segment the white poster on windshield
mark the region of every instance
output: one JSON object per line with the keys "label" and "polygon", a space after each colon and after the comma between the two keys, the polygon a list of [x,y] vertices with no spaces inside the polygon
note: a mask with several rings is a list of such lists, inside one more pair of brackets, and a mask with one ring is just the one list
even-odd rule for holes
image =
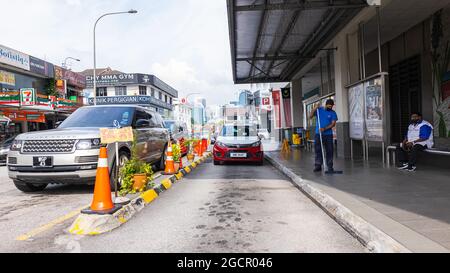
{"label": "white poster on windshield", "polygon": [[361,140],[364,138],[364,84],[362,83],[350,88],[348,97],[349,101],[349,105],[350,119],[349,123],[350,139]]}

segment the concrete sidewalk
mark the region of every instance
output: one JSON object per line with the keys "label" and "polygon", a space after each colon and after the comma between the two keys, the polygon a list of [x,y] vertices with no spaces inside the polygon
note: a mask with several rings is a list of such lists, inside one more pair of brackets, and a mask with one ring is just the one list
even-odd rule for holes
{"label": "concrete sidewalk", "polygon": [[293,149],[289,156],[281,156],[279,151],[266,151],[267,155],[293,172],[309,185],[322,191],[343,205],[351,211],[395,240],[412,252],[450,252],[450,169],[428,167],[421,167],[415,174],[393,168],[384,168],[382,162],[376,161],[364,162],[360,160],[352,160],[335,159],[335,169],[345,171],[340,175],[327,175],[313,172],[314,164],[314,154],[303,149],[301,150]]}

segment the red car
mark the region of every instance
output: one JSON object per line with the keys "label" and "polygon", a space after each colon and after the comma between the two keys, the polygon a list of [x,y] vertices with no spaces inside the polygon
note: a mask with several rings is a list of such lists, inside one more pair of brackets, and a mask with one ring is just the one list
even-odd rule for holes
{"label": "red car", "polygon": [[232,124],[228,125],[225,125],[217,138],[213,151],[214,161],[214,165],[216,165],[227,162],[253,162],[263,166],[264,158],[264,154],[262,144],[260,139],[258,136],[256,126],[250,125],[237,125]]}

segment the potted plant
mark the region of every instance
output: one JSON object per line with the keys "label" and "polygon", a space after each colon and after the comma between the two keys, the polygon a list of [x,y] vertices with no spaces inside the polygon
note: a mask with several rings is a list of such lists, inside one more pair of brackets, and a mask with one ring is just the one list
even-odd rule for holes
{"label": "potted plant", "polygon": [[188,148],[187,158],[189,162],[193,162],[195,158],[193,144],[193,140],[191,139],[185,141],[186,145]]}
{"label": "potted plant", "polygon": [[151,165],[143,161],[137,157],[136,138],[132,144],[132,152],[131,159],[125,163],[120,170],[119,174],[119,178],[121,181],[121,186],[120,195],[124,196],[129,193],[134,193],[142,191],[146,188],[148,182],[152,180],[153,171]]}
{"label": "potted plant", "polygon": [[175,171],[178,172],[180,167],[181,154],[181,150],[179,144],[172,144],[172,150],[174,163]]}

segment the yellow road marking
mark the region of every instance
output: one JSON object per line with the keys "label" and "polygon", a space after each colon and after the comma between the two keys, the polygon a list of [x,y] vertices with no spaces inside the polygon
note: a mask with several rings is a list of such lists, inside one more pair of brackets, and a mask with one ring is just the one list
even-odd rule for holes
{"label": "yellow road marking", "polygon": [[52,221],[33,230],[17,237],[16,240],[20,241],[24,241],[29,239],[41,233],[49,230],[55,226],[68,220],[80,214],[81,210],[88,208],[90,206],[85,206],[81,208],[80,208],[69,213]]}

